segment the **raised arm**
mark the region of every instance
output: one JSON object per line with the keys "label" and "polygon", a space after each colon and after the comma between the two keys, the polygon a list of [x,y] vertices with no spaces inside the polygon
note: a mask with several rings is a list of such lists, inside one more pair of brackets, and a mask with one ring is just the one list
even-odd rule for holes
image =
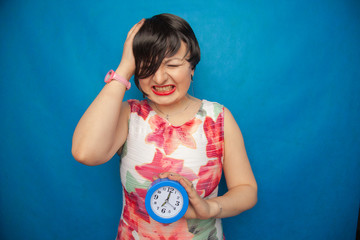
{"label": "raised arm", "polygon": [[[111,159],[124,143],[127,137],[128,127],[129,108],[128,104],[122,102],[126,89],[125,85],[117,81],[108,82],[88,108],[80,120],[74,132],[72,144],[72,153],[75,159],[80,162],[87,165],[98,165],[106,162]],[[125,42],[121,61],[116,71],[117,74],[128,80],[133,76],[135,69],[135,62],[132,49],[133,38],[141,27],[144,21],[142,20],[131,28],[128,34]]]}

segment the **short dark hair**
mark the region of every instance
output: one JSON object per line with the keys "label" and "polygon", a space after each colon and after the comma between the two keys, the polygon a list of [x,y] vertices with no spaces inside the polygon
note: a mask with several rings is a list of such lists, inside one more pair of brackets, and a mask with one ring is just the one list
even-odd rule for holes
{"label": "short dark hair", "polygon": [[198,42],[194,33],[188,22],[174,14],[164,14],[159,14],[145,20],[143,25],[135,36],[133,42],[133,50],[136,68],[134,78],[136,86],[141,90],[139,86],[139,79],[148,77],[152,75],[157,71],[165,57],[170,57],[176,54],[180,47],[182,42],[186,43],[187,51],[185,56],[189,56],[186,59],[194,70],[200,59],[200,50]]}

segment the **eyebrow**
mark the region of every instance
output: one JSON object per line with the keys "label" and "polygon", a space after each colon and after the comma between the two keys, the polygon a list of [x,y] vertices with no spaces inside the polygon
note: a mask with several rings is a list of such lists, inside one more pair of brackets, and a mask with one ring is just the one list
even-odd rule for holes
{"label": "eyebrow", "polygon": [[164,59],[164,63],[167,63],[173,60],[177,60],[184,61],[185,60],[185,56],[184,58],[175,57],[173,58],[171,57],[167,59]]}

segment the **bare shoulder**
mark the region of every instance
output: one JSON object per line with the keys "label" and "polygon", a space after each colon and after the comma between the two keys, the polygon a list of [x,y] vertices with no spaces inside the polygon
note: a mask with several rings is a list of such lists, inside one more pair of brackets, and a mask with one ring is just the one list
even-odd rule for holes
{"label": "bare shoulder", "polygon": [[230,110],[225,107],[224,108],[224,134],[225,150],[227,150],[229,156],[229,152],[238,152],[239,147],[240,148],[244,149],[244,142],[242,134],[240,128],[237,123],[237,122],[234,117],[230,111]]}
{"label": "bare shoulder", "polygon": [[241,135],[241,133],[240,129],[234,117],[228,108],[224,107],[224,129],[225,139],[227,134],[228,136],[229,134],[233,135],[236,132],[240,132]]}

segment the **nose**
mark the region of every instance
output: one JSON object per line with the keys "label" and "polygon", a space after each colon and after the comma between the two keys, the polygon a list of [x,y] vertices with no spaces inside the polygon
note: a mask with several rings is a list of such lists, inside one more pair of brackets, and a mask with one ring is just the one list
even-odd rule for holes
{"label": "nose", "polygon": [[153,81],[158,85],[164,85],[166,82],[168,78],[168,77],[165,67],[162,65],[160,65],[159,69],[154,73],[153,77]]}

